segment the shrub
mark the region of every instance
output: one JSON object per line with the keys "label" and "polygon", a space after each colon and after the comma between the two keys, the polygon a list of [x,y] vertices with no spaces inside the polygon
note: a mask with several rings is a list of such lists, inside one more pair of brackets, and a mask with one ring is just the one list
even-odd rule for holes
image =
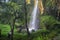
{"label": "shrub", "polygon": [[40,25],[41,27],[49,29],[54,26],[55,23],[56,25],[57,21],[53,16],[44,15],[46,16],[41,16],[41,20]]}

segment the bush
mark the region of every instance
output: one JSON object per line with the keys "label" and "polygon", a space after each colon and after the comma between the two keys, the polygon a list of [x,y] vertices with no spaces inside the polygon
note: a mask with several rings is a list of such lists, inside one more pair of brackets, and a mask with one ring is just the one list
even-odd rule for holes
{"label": "bush", "polygon": [[41,27],[49,29],[54,26],[55,23],[56,25],[57,21],[54,17],[46,15],[45,16],[41,16],[41,20],[40,25]]}

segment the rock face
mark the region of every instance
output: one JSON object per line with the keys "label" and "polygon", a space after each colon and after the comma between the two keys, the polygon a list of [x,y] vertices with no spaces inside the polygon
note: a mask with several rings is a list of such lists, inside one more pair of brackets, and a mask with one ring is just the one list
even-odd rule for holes
{"label": "rock face", "polygon": [[43,4],[42,1],[43,0],[39,0],[39,4],[38,2],[39,6],[38,4],[40,11],[40,13],[43,14],[44,10]]}
{"label": "rock face", "polygon": [[[40,9],[40,13],[43,14],[44,10],[44,9],[43,5],[42,0],[38,0],[38,8]],[[27,4],[30,4],[31,1],[30,0],[26,0]],[[34,6],[36,2],[36,1],[37,0],[34,0]]]}
{"label": "rock face", "polygon": [[30,4],[30,0],[26,0],[26,3],[29,4]]}

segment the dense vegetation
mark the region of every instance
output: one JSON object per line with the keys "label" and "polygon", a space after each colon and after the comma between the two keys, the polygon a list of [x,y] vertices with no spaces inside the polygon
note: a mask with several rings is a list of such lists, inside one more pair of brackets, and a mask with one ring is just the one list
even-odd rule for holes
{"label": "dense vegetation", "polygon": [[[31,13],[34,6],[34,1],[33,0],[30,0],[30,4],[29,1],[26,2],[26,0],[8,0],[8,1],[2,1],[2,0],[0,0],[0,40],[9,40],[10,38],[11,40],[60,40],[60,9],[59,8],[60,8],[60,5],[59,4],[60,4],[60,1],[56,1],[56,0],[46,0],[44,1],[44,0],[41,0],[43,6],[44,7],[44,11],[43,14],[41,15],[41,11],[40,11],[40,13],[38,18],[40,19],[40,23],[39,23],[39,30],[37,30],[36,32],[34,32],[34,29],[32,33],[29,33],[28,26],[27,26],[27,23],[29,23],[30,17],[31,16]],[[23,30],[20,32],[20,30],[19,30],[21,28],[22,29],[26,28],[27,29],[27,31],[25,31]],[[8,37],[9,34],[9,32],[12,32],[12,34],[11,34],[11,38]],[[39,2],[39,4],[41,3]],[[22,26],[22,28],[20,26]],[[40,7],[40,6],[39,6]],[[41,10],[41,9],[40,9]]]}

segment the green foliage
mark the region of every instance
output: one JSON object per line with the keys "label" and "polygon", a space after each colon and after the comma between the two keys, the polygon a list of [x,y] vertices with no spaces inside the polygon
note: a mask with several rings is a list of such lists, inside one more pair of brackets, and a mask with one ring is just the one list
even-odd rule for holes
{"label": "green foliage", "polygon": [[53,25],[57,23],[57,21],[54,17],[47,15],[43,16],[41,16],[41,22],[40,23],[41,27],[44,27],[45,29],[46,26],[51,27],[55,26]]}
{"label": "green foliage", "polygon": [[[57,30],[54,30],[50,32],[47,30],[41,29],[35,32],[32,32],[29,37],[28,37],[27,33],[23,32],[25,33],[18,33],[16,28],[15,30],[14,28],[14,40],[21,40],[19,39],[24,40],[29,40],[27,39],[34,40],[50,40],[57,35]],[[9,25],[6,25],[0,24],[0,29],[2,29],[2,39],[8,40],[7,39],[7,35],[10,30],[10,29]]]}
{"label": "green foliage", "polygon": [[[44,30],[39,30],[30,34],[29,38],[27,34],[28,33],[18,33],[16,28],[15,30],[14,28],[14,40],[21,40],[19,39],[24,40],[30,40],[28,39],[35,40],[43,40],[44,39],[42,35],[42,33],[46,33],[48,31]],[[6,25],[0,24],[0,29],[2,29],[2,33],[1,31],[2,35],[2,40],[4,39],[7,40],[8,38],[7,39],[8,33],[10,30],[10,29],[9,25]]]}
{"label": "green foliage", "polygon": [[10,26],[8,25],[6,25],[0,24],[0,29],[2,30],[2,34],[4,35],[8,35],[7,34],[10,30]]}
{"label": "green foliage", "polygon": [[8,8],[10,5],[11,9],[14,9],[11,11],[15,11],[20,9],[21,5],[17,5],[19,4],[13,2],[9,2],[8,4],[7,2]]}
{"label": "green foliage", "polygon": [[[17,18],[15,22],[16,25],[24,25],[25,24],[25,21],[24,18],[25,18],[25,9],[24,9],[24,6],[25,4],[24,4],[24,0],[18,0],[18,1],[17,0],[11,0],[10,2],[7,2],[7,3],[3,3],[0,5],[0,23],[2,23],[2,24],[0,24],[0,28],[2,30],[2,40],[7,40],[7,35],[8,33],[11,29],[10,26],[8,25],[9,22],[13,23],[13,21],[16,16]],[[59,32],[60,32],[60,28],[59,28],[60,26],[54,24],[60,24],[60,22],[56,20],[53,16],[50,16],[50,15],[43,15],[43,16],[41,16],[41,20],[40,20],[40,27],[43,28],[35,32],[33,32],[30,34],[29,38],[26,32],[20,33],[18,33],[16,28],[14,28],[14,40],[51,40],[53,37],[55,37],[57,34],[60,34]],[[31,10],[30,9],[33,9],[33,4],[34,4],[33,0],[31,0],[31,4],[28,5],[26,5],[28,16],[27,18],[29,22],[30,15],[29,12],[32,13],[30,12]],[[43,3],[46,5],[44,7],[50,7],[53,6],[54,4],[52,5],[52,3],[51,0],[47,0],[45,1],[43,0],[44,2]],[[20,17],[18,18],[18,17]],[[45,3],[44,2],[45,2]],[[40,17],[39,18],[40,18]],[[4,24],[4,25],[3,24]]]}
{"label": "green foliage", "polygon": [[[51,38],[53,38],[60,33],[59,32],[58,29],[59,31],[60,27],[59,29],[60,22],[58,22],[53,16],[47,15],[43,15],[45,16],[41,16],[41,23],[40,24],[43,29],[48,29],[46,30],[50,32],[45,36],[47,36],[46,40],[50,39],[51,40],[53,39]],[[49,39],[47,39],[47,38],[48,38]]]}
{"label": "green foliage", "polygon": [[[12,22],[15,17],[20,17],[18,18],[20,19],[17,18],[17,20],[21,22],[23,24],[24,22],[24,13],[22,12],[23,10],[22,9],[22,5],[18,5],[17,3],[13,2],[9,2],[5,3],[1,3],[4,5],[0,5],[0,9],[1,13],[0,12],[1,16],[0,14],[0,20],[1,18],[0,23],[4,24],[2,23],[7,24],[10,22]],[[4,6],[4,7],[3,8],[3,6]],[[21,20],[22,20],[23,21],[21,21]]]}

